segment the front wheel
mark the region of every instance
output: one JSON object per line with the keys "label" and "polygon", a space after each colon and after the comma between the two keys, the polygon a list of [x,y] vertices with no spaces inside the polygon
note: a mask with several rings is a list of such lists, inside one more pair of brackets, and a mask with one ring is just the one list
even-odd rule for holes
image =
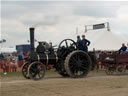
{"label": "front wheel", "polygon": [[22,70],[22,74],[26,79],[30,79],[29,75],[28,74],[28,68],[30,64],[30,62],[29,64],[28,62],[24,64],[21,69]]}
{"label": "front wheel", "polygon": [[36,61],[36,62],[31,63],[28,69],[29,77],[34,80],[38,80],[42,79],[45,75],[45,73],[46,69],[44,64],[40,62]]}

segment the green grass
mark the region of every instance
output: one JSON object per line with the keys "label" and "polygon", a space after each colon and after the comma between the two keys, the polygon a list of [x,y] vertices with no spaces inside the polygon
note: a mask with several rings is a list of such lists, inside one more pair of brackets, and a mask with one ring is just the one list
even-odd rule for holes
{"label": "green grass", "polygon": [[[4,73],[0,73],[0,76],[3,77],[14,77],[19,76],[17,77],[22,76],[22,72],[8,72],[5,76]],[[105,74],[105,70],[98,70],[98,73],[95,69],[94,71],[90,71],[89,74],[95,74],[93,73],[98,74]],[[54,71],[46,71],[46,75],[57,75],[58,73]]]}
{"label": "green grass", "polygon": [[[0,73],[0,76],[3,77],[11,77],[18,76],[22,76],[22,72],[8,72],[5,76],[4,73]],[[46,71],[46,75],[54,75],[58,73],[54,71]]]}
{"label": "green grass", "polygon": [[46,71],[46,75],[53,75],[58,74],[56,71]]}
{"label": "green grass", "polygon": [[22,76],[22,73],[20,72],[9,72],[5,75],[4,73],[0,73],[0,76],[3,77],[7,77],[18,76]]}

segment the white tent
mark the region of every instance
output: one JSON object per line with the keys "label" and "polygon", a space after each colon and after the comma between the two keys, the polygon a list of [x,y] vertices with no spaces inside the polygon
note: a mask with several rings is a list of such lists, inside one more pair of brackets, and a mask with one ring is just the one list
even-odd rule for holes
{"label": "white tent", "polygon": [[1,53],[11,53],[16,52],[16,49],[14,48],[1,48]]}
{"label": "white tent", "polygon": [[123,43],[127,44],[128,42],[128,40],[126,40],[118,35],[108,31],[96,32],[92,32],[90,31],[86,33],[86,38],[90,40],[91,41],[91,45],[89,46],[89,50],[93,50],[94,47],[96,51],[97,50],[119,50],[120,46],[121,48],[122,43]]}

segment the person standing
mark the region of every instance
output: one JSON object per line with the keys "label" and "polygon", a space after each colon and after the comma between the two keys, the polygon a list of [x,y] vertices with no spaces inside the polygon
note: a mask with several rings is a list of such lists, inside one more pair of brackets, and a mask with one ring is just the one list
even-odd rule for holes
{"label": "person standing", "polygon": [[4,63],[3,61],[3,67],[2,65],[3,73],[6,75],[7,74],[6,65],[5,61]]}
{"label": "person standing", "polygon": [[128,42],[127,45],[126,54],[128,54]]}
{"label": "person standing", "polygon": [[6,75],[7,74],[6,65],[6,59],[4,55],[2,54],[0,54],[1,66],[1,70],[2,68],[1,72],[3,69],[3,74]]}
{"label": "person standing", "polygon": [[11,58],[11,54],[7,54],[9,55],[5,58],[7,59],[6,66],[6,72],[10,72],[10,66]]}
{"label": "person standing", "polygon": [[121,48],[119,50],[119,54],[125,54],[126,52],[127,47],[126,47],[124,43],[123,43]]}
{"label": "person standing", "polygon": [[86,39],[85,40],[85,35],[82,35],[82,41],[81,42],[82,46],[82,50],[87,53],[88,53],[88,46],[90,45],[90,41]]}
{"label": "person standing", "polygon": [[10,65],[11,63],[11,72],[16,72],[17,71],[16,68],[17,70],[16,65],[16,61],[12,59]]}
{"label": "person standing", "polygon": [[19,56],[18,54],[18,66],[19,68],[23,65],[24,61],[24,57],[23,52],[20,52]]}
{"label": "person standing", "polygon": [[77,37],[77,45],[79,50],[83,50],[82,49],[81,39],[79,35]]}

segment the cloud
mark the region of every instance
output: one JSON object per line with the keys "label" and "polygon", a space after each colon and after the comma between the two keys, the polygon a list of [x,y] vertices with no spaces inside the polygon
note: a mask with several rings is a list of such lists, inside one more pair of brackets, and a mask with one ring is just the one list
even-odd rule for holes
{"label": "cloud", "polygon": [[[105,17],[110,18],[108,17],[112,18],[110,17],[116,17],[117,13],[117,9],[112,7],[108,7],[104,6],[106,7],[102,6],[98,6],[100,7],[94,6],[96,7],[89,7],[91,6],[87,7],[86,6],[79,8],[74,12],[76,15],[85,16],[91,16],[101,18],[107,18]],[[109,11],[110,10],[112,11]]]}
{"label": "cloud", "polygon": [[110,22],[111,31],[119,34],[122,36],[127,37],[128,35],[127,31],[128,29],[127,27],[128,23],[127,24],[128,16],[127,11],[128,9],[127,4],[128,6],[127,2],[122,3],[118,2],[92,2],[94,1],[88,2],[56,2],[44,2],[40,1],[30,2],[29,1],[9,2],[5,1],[7,2],[2,2],[2,17],[1,15],[2,23],[2,37],[8,40],[6,47],[7,46],[14,46],[17,44],[26,43],[26,42],[29,38],[29,27],[36,27],[35,32],[35,38],[40,41],[53,41],[53,43],[58,43],[62,40],[66,38],[75,38],[76,34],[75,34],[76,28],[77,26],[79,28],[79,32],[82,33],[84,32],[84,26],[90,24],[100,23],[105,22]]}
{"label": "cloud", "polygon": [[37,22],[36,20],[37,23],[35,24],[34,23],[36,22],[32,23],[33,24],[34,24],[32,27],[35,27],[36,28],[40,26],[51,26],[55,25],[59,23],[59,16],[45,16],[44,19],[39,19],[41,20]]}
{"label": "cloud", "polygon": [[29,29],[20,22],[16,20],[4,19],[2,19],[2,24],[1,28],[2,26],[1,32],[2,30],[2,38],[6,39],[7,40],[6,44],[9,46],[13,46],[20,43],[24,43],[25,42],[20,42],[27,39],[29,39],[29,34],[27,34],[28,30]]}
{"label": "cloud", "polygon": [[[128,13],[126,11],[128,10],[128,6],[124,5],[125,6],[120,6],[120,7],[117,13],[118,15],[117,14],[116,18],[110,18],[109,20],[111,24],[111,29],[115,31],[117,33],[121,35],[126,37],[127,36],[128,36],[128,34],[127,30],[128,30],[127,24],[128,26]],[[128,37],[127,37],[127,38],[128,38]]]}

